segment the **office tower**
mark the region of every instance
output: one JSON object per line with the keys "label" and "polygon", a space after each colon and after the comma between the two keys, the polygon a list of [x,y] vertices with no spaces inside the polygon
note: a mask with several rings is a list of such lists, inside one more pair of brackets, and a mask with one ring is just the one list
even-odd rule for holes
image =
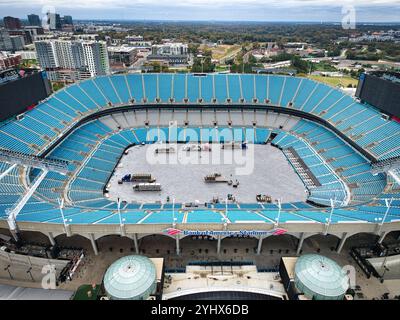
{"label": "office tower", "polygon": [[47,19],[48,29],[51,30],[59,30],[62,28],[60,15],[56,13],[52,13],[48,12],[47,15]]}
{"label": "office tower", "polygon": [[19,35],[12,35],[14,36],[10,36],[11,41],[12,45],[12,50],[15,51],[21,50],[23,49],[25,45],[25,41],[23,36]]}
{"label": "office tower", "polygon": [[40,27],[42,25],[41,20],[39,16],[35,14],[30,14],[29,16],[28,14],[28,19],[30,27],[31,26],[36,26]]}
{"label": "office tower", "polygon": [[63,17],[63,24],[72,25],[73,25],[73,23],[72,16],[67,15]]}
{"label": "office tower", "polygon": [[13,49],[13,47],[9,32],[8,31],[4,29],[0,29],[0,51],[9,51]]}
{"label": "office tower", "polygon": [[4,17],[3,20],[5,28],[10,30],[21,29],[21,24],[20,19],[8,16],[6,17]]}

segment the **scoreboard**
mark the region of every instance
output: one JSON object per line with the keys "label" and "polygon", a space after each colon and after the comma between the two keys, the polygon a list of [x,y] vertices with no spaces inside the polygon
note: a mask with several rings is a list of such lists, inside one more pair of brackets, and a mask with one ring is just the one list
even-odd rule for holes
{"label": "scoreboard", "polygon": [[395,73],[381,73],[361,74],[356,92],[356,97],[369,104],[379,109],[383,112],[391,116],[400,117],[400,75]]}
{"label": "scoreboard", "polygon": [[0,121],[3,121],[18,114],[25,112],[28,109],[34,106],[39,102],[47,97],[51,92],[51,88],[48,80],[44,72],[37,72],[30,74],[24,74],[24,72],[17,72],[14,68],[0,73]]}

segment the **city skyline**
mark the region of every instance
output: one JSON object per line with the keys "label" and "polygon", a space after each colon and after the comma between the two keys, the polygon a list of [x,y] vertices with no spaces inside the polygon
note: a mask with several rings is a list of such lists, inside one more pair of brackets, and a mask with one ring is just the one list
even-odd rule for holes
{"label": "city skyline", "polygon": [[400,14],[400,0],[383,0],[367,1],[363,0],[353,1],[341,0],[337,1],[325,0],[321,6],[321,1],[309,0],[284,0],[280,1],[274,0],[270,1],[250,0],[234,0],[230,1],[222,0],[213,1],[205,0],[187,0],[172,4],[166,4],[160,0],[141,0],[132,2],[124,0],[90,0],[83,3],[76,0],[66,2],[57,0],[44,1],[38,0],[29,1],[23,0],[17,2],[5,0],[0,0],[0,9],[4,14],[25,19],[29,13],[34,13],[40,16],[47,10],[52,7],[59,13],[65,15],[71,15],[78,20],[117,20],[126,21],[130,20],[201,21],[243,21],[288,22],[292,21],[307,22],[340,22],[346,14],[348,5],[353,5],[355,9],[355,17],[357,22],[398,22]]}

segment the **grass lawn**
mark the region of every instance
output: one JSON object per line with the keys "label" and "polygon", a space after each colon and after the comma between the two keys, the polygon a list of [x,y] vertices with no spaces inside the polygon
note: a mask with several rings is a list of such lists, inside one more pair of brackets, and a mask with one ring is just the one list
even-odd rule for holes
{"label": "grass lawn", "polygon": [[241,50],[241,46],[239,45],[218,45],[218,46],[210,48],[211,47],[204,46],[200,46],[201,49],[210,49],[212,53],[212,59],[220,60],[221,59],[225,57],[230,55],[236,51],[240,51]]}
{"label": "grass lawn", "polygon": [[343,87],[347,88],[349,84],[352,84],[354,88],[355,87],[357,86],[358,82],[358,80],[347,76],[341,77],[329,77],[317,75],[307,75],[308,78],[321,82],[322,82],[331,86],[336,87],[340,85]]}
{"label": "grass lawn", "polygon": [[215,69],[216,72],[222,72],[227,71],[229,70],[229,66],[225,65],[217,65]]}
{"label": "grass lawn", "polygon": [[[96,285],[96,288],[94,289],[93,290],[92,285],[81,285],[75,293],[73,299],[74,300],[96,300],[100,290],[100,285]],[[91,297],[88,296],[88,292],[91,291],[92,293]]]}
{"label": "grass lawn", "polygon": [[53,92],[55,92],[61,89],[65,86],[65,84],[61,82],[52,82],[52,86]]}

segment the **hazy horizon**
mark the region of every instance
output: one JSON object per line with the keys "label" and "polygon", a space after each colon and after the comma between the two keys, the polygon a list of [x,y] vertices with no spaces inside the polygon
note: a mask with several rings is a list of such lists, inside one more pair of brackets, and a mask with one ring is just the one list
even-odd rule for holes
{"label": "hazy horizon", "polygon": [[124,0],[75,0],[64,1],[58,0],[21,0],[17,1],[5,0],[0,0],[0,9],[4,16],[13,16],[26,19],[27,15],[33,13],[41,16],[52,7],[61,15],[70,15],[76,20],[102,20],[125,21],[202,21],[209,22],[213,21],[220,22],[313,22],[318,23],[322,22],[329,23],[341,22],[346,13],[349,5],[354,6],[356,23],[395,23],[400,22],[400,0],[297,0],[189,0],[180,1],[169,4],[162,0],[138,0],[134,1]]}

